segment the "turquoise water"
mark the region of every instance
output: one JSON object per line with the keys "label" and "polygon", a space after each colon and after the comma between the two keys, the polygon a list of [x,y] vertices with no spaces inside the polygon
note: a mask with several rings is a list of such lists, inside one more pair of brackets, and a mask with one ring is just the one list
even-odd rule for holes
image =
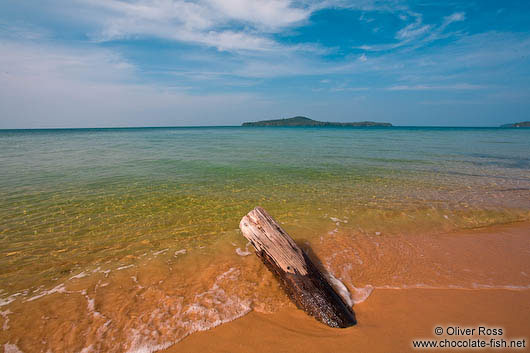
{"label": "turquoise water", "polygon": [[[296,239],[311,243],[324,240],[339,229],[356,234],[391,236],[407,234],[431,234],[530,219],[530,129],[393,127],[389,128],[264,128],[214,127],[210,128],[161,128],[38,130],[0,130],[0,310],[2,316],[19,315],[18,326],[12,318],[9,342],[24,336],[24,328],[41,322],[32,319],[33,311],[46,318],[45,308],[55,307],[55,328],[59,330],[73,313],[87,310],[88,319],[78,319],[79,326],[87,330],[65,346],[65,338],[48,337],[45,327],[52,327],[51,321],[42,321],[40,341],[24,341],[30,351],[80,350],[90,345],[81,338],[90,336],[96,342],[109,342],[98,335],[112,325],[114,339],[125,344],[100,348],[109,351],[133,350],[134,342],[174,342],[190,333],[242,315],[250,310],[249,293],[259,284],[251,277],[235,286],[219,291],[220,280],[246,276],[234,253],[246,254],[248,249],[238,231],[239,219],[257,205],[264,207],[290,231]],[[170,336],[120,336],[131,327],[142,327],[139,318],[163,306],[168,295],[191,305],[182,315],[189,321],[174,323]],[[144,299],[145,308],[138,307],[137,294],[140,279],[163,273],[180,268],[166,287],[158,288],[156,299]],[[111,319],[101,319],[106,304],[108,313],[121,305],[138,309],[136,316],[117,314]],[[215,292],[216,297],[195,312],[198,298],[206,298]],[[192,268],[201,269],[189,274],[182,266],[182,261]],[[181,260],[185,254],[200,254],[193,260]],[[259,295],[266,296],[275,291],[268,287]],[[130,276],[121,275],[123,269],[134,269]],[[165,315],[173,318],[175,310],[172,306]],[[231,290],[238,299],[227,296]]]}

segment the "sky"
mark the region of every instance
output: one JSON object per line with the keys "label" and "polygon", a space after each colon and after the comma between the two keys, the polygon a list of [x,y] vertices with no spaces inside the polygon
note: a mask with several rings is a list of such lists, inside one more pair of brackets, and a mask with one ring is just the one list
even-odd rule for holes
{"label": "sky", "polygon": [[371,120],[403,125],[442,126],[491,126],[530,119],[530,1],[457,0],[351,0],[196,0],[1,0],[0,5],[0,128],[172,126],[239,125],[243,122],[303,115],[318,120],[344,122]]}

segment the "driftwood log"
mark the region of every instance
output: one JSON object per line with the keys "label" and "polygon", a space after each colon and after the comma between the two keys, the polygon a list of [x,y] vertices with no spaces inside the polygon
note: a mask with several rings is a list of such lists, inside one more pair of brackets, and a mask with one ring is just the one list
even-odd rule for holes
{"label": "driftwood log", "polygon": [[279,281],[283,289],[298,308],[331,327],[348,327],[356,324],[355,316],[351,308],[346,304],[304,252],[270,215],[262,207],[257,207],[243,217],[240,223],[240,228],[243,234],[255,248],[256,254]]}

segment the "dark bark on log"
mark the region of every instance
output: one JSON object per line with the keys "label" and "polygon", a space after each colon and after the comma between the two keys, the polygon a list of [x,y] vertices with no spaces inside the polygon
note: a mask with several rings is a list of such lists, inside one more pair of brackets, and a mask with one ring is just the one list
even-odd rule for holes
{"label": "dark bark on log", "polygon": [[279,281],[282,287],[296,306],[315,318],[331,327],[348,327],[356,324],[355,316],[351,308],[346,304],[304,252],[296,244],[274,219],[261,207],[257,207],[241,219],[240,228],[243,234],[256,249],[256,254]]}

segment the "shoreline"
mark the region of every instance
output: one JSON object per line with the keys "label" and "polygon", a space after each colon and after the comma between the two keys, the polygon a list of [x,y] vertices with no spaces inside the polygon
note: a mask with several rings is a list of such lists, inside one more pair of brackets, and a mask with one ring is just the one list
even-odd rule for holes
{"label": "shoreline", "polygon": [[[483,339],[489,342],[491,338],[503,338],[508,341],[525,339],[528,348],[530,320],[530,290],[488,289],[376,289],[367,301],[353,306],[359,324],[348,329],[333,329],[325,326],[291,305],[287,308],[272,314],[259,313],[254,311],[240,318],[207,331],[197,332],[185,338],[180,342],[162,351],[167,353],[188,352],[289,352],[299,353],[326,352],[402,352],[415,351],[411,341],[420,339],[433,340],[445,339],[452,340]],[[448,335],[436,336],[433,331],[436,326],[444,327],[477,328],[481,326],[489,328],[503,328],[503,336],[464,336]]]}
{"label": "shoreline", "polygon": [[[25,293],[2,305],[0,347],[9,344],[24,352],[61,348],[66,351],[80,351],[86,348],[96,351],[131,352],[152,352],[164,349],[168,352],[342,352],[355,351],[368,352],[409,351],[412,338],[434,338],[432,332],[436,323],[468,327],[486,323],[491,326],[503,326],[506,330],[506,338],[527,337],[521,328],[530,327],[530,221],[512,223],[437,234],[411,233],[400,235],[351,234],[347,230],[329,233],[323,238],[317,238],[310,244],[299,236],[297,241],[321,262],[322,266],[347,287],[353,302],[358,325],[347,329],[330,329],[294,307],[283,292],[274,278],[252,252],[248,254],[241,240],[230,244],[230,238],[222,239],[215,249],[219,257],[212,257],[211,249],[205,248],[198,252],[172,254],[166,250],[157,252],[140,264],[119,267],[114,271],[102,270],[77,273],[62,284],[41,293]],[[67,326],[74,321],[76,330],[67,335]],[[292,234],[304,234],[304,228],[294,228]]]}
{"label": "shoreline", "polygon": [[[404,352],[413,351],[412,339],[480,339],[502,338],[506,340],[525,339],[528,348],[529,331],[525,328],[530,327],[530,286],[485,286],[462,288],[441,285],[432,287],[416,286],[395,288],[376,285],[366,300],[353,306],[358,321],[358,325],[345,329],[332,329],[318,322],[290,303],[275,312],[263,313],[254,310],[243,316],[205,331],[194,332],[177,343],[161,351],[168,353],[187,352],[286,352],[292,353],[329,352]],[[524,221],[500,225],[470,229],[438,235],[441,247],[444,252],[452,246],[459,246],[450,261],[470,264],[467,251],[475,247],[480,254],[472,256],[487,258],[490,262],[497,258],[498,262],[493,266],[504,267],[503,260],[510,255],[512,247],[523,246],[530,227],[530,222]],[[498,337],[437,336],[432,332],[435,326],[457,326],[461,328],[475,328],[481,326],[503,329],[505,333]],[[530,260],[521,253],[513,253],[512,263],[518,263],[522,275],[530,264]],[[500,251],[497,257],[486,251],[495,241],[506,246],[494,249]],[[482,270],[484,263],[478,262],[476,270]],[[511,267],[506,273],[514,272],[515,267]]]}

